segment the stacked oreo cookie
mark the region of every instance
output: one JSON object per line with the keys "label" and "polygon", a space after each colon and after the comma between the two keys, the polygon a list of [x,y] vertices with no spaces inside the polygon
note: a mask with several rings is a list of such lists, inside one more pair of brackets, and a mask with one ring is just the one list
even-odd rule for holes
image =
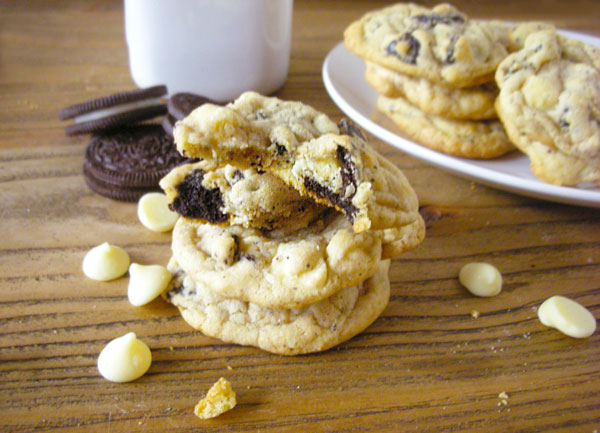
{"label": "stacked oreo cookie", "polygon": [[175,276],[165,298],[178,307],[184,319],[194,328],[227,342],[255,346],[274,353],[292,355],[325,350],[354,336],[371,324],[387,305],[390,287],[388,272],[390,260],[419,244],[424,236],[424,224],[419,214],[416,195],[401,171],[368,145],[362,132],[348,122],[335,123],[324,114],[307,105],[248,92],[226,106],[204,104],[175,125],[174,135],[178,150],[185,156],[203,160],[176,168],[159,182],[167,195],[170,207],[181,215],[173,231],[172,258],[168,266]]}
{"label": "stacked oreo cookie", "polygon": [[456,156],[485,159],[497,157],[515,149],[493,109],[498,90],[494,82],[494,71],[507,54],[508,28],[501,22],[472,20],[451,5],[442,4],[430,9],[412,3],[401,3],[393,6],[371,12],[354,22],[345,30],[344,39],[348,49],[366,60],[366,80],[379,94],[376,108],[390,119],[410,138],[430,148]]}
{"label": "stacked oreo cookie", "polygon": [[[67,107],[59,112],[59,119],[74,121],[65,127],[65,133],[70,136],[92,134],[92,138],[86,147],[83,172],[87,184],[94,192],[113,199],[127,201],[137,201],[144,193],[159,190],[158,181],[174,167],[190,160],[181,156],[177,151],[172,136],[172,130],[174,122],[182,119],[195,108],[209,100],[201,96],[189,93],[182,93],[171,95],[166,104],[162,98],[167,94],[167,86],[159,85],[153,87],[118,93]],[[156,123],[141,123],[163,115],[162,126]]]}

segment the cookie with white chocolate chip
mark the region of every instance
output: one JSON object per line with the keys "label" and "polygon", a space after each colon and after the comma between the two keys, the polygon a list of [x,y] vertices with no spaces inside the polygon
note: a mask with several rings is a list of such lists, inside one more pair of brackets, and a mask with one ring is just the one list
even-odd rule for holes
{"label": "cookie with white chocolate chip", "polygon": [[400,227],[412,223],[419,219],[416,194],[400,170],[367,145],[365,135],[355,126],[346,120],[337,124],[324,114],[303,103],[262,96],[254,92],[246,92],[232,103],[223,107],[209,104],[203,105],[177,124],[174,133],[178,149],[186,155],[216,160],[220,163],[230,163],[242,168],[255,167],[275,175],[304,195],[324,205],[335,207],[346,215],[356,232]]}
{"label": "cookie with white chocolate chip", "polygon": [[352,286],[345,288],[330,296],[313,304],[295,309],[275,309],[262,306],[249,302],[224,297],[214,292],[211,287],[197,281],[181,268],[175,259],[171,259],[168,267],[175,275],[172,288],[165,294],[165,298],[178,307],[184,320],[193,327],[206,335],[220,339],[226,342],[254,346],[270,352],[285,355],[294,355],[322,351],[345,341],[364,330],[381,314],[389,300],[390,287],[388,274],[389,260],[379,262],[376,271],[371,277]]}
{"label": "cookie with white chocolate chip", "polygon": [[507,53],[506,48],[507,36],[500,34],[501,25],[471,19],[449,4],[440,4],[431,9],[411,3],[399,3],[392,6],[370,12],[349,25],[344,32],[344,39],[346,47],[355,54],[369,61],[391,70],[415,77],[419,77],[451,87],[465,87],[492,81],[494,70]]}
{"label": "cookie with white chocolate chip", "polygon": [[174,169],[159,182],[166,194],[169,207],[185,218],[213,224],[237,224],[262,230],[285,229],[292,231],[304,227],[320,215],[326,208],[301,195],[297,191],[269,173],[259,171],[253,168],[240,169],[231,165],[220,166],[213,161],[203,160],[196,163],[183,165]]}
{"label": "cookie with white chocolate chip", "polygon": [[498,90],[494,82],[482,84],[478,86],[459,88],[450,87],[422,78],[414,77],[382,67],[372,62],[367,61],[365,76],[367,81],[380,95],[392,98],[399,97],[404,98],[413,105],[428,114],[454,119],[467,120],[476,120],[489,119],[497,117],[494,107],[494,103]]}
{"label": "cookie with white chocolate chip", "polygon": [[472,120],[460,120],[450,119],[425,113],[402,98],[388,98],[380,95],[377,101],[377,108],[394,122],[407,136],[425,146],[450,155],[476,159],[486,159],[495,158],[514,150],[514,146],[509,139],[502,124],[496,119],[476,121]]}
{"label": "cookie with white chocolate chip", "polygon": [[600,50],[591,45],[559,35],[552,28],[526,34],[523,48],[508,56],[499,66],[495,77],[500,90],[495,106],[510,138],[518,148],[529,156],[533,173],[545,182],[561,185],[574,185],[587,182],[600,182]]}
{"label": "cookie with white chocolate chip", "polygon": [[357,284],[374,274],[381,260],[382,248],[382,235],[373,231],[355,233],[346,218],[332,209],[326,214],[307,227],[291,233],[284,230],[263,231],[238,225],[221,226],[193,222],[180,218],[173,231],[172,247],[173,255],[183,270],[193,278],[221,296],[250,302],[270,308],[297,308],[317,302],[332,295],[340,290]]}

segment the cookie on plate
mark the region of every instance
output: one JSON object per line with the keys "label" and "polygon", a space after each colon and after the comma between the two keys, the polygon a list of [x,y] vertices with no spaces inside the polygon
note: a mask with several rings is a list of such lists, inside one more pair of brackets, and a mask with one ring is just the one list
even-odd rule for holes
{"label": "cookie on plate", "polygon": [[303,103],[262,96],[254,92],[246,92],[234,102],[223,107],[210,104],[203,105],[177,124],[174,134],[178,149],[185,155],[210,159],[232,164],[242,168],[256,167],[275,175],[300,192],[323,204],[334,207],[345,214],[351,222],[355,231],[360,232],[370,229],[385,229],[409,224],[419,218],[416,194],[400,170],[392,164],[381,164],[382,157],[367,144],[364,134],[355,126],[346,120],[337,124],[324,114]]}
{"label": "cookie on plate", "polygon": [[388,117],[410,138],[429,148],[451,155],[476,159],[487,159],[499,157],[515,149],[504,130],[503,126],[497,119],[476,121],[466,120],[454,120],[428,114],[410,104],[403,98],[389,98],[379,95],[376,108]]}
{"label": "cookie on plate", "polygon": [[270,308],[296,308],[311,304],[330,296],[343,288],[355,285],[369,277],[375,272],[381,259],[382,239],[381,234],[370,231],[355,233],[346,218],[334,210],[329,210],[327,214],[307,227],[290,233],[284,230],[265,231],[236,225],[222,226],[192,222],[182,218],[176,223],[172,236],[172,252],[180,266],[194,279],[224,297],[247,301]]}
{"label": "cookie on plate", "polygon": [[516,23],[509,28],[508,33],[508,52],[514,52],[523,48],[527,37],[532,33],[544,30],[556,31],[555,26],[549,23],[537,21],[526,21],[524,22]]}
{"label": "cookie on plate", "polygon": [[218,166],[214,161],[205,160],[192,164],[182,165],[174,169],[160,181],[160,185],[167,195],[167,201],[171,209],[186,218],[214,224],[236,224],[263,230],[283,229],[293,231],[306,226],[323,212],[327,207],[314,203],[311,199],[301,196],[297,191],[269,173],[260,172],[253,168],[240,169],[231,165]]}
{"label": "cookie on plate", "polygon": [[440,4],[431,9],[411,3],[399,3],[392,6],[370,12],[348,26],[343,34],[346,47],[358,56],[391,70],[415,77],[422,78],[451,87],[468,87],[491,81],[496,67],[507,54],[505,36],[499,36],[500,25],[477,20],[472,20],[449,4]]}
{"label": "cookie on plate", "polygon": [[68,107],[59,111],[59,120],[73,119],[74,123],[65,127],[65,134],[70,135],[76,135],[90,133],[96,133],[113,129],[146,120],[165,114],[168,106],[161,99],[167,92],[166,86],[161,85],[148,88],[114,94]]}
{"label": "cookie on plate", "polygon": [[573,185],[589,182],[600,182],[600,49],[591,45],[559,35],[552,28],[527,34],[523,49],[511,54],[500,64],[495,77],[500,90],[496,103],[496,110],[503,123],[510,138],[518,148],[529,156],[533,173],[545,182],[561,185]]}
{"label": "cookie on plate", "polygon": [[491,119],[497,117],[494,107],[494,102],[498,92],[495,82],[485,83],[478,86],[461,88],[454,88],[442,85],[423,78],[412,77],[380,66],[367,60],[365,76],[368,83],[381,95],[392,98],[399,97],[404,98],[413,105],[426,113],[453,119],[472,120]]}
{"label": "cookie on plate", "polygon": [[140,124],[110,131],[106,133],[94,135],[86,147],[84,158],[83,171],[86,182],[92,190],[102,195],[113,199],[125,201],[136,201],[144,194],[151,191],[159,191],[159,180],[173,168],[190,160],[181,156],[177,151],[172,138],[167,135],[159,124]]}
{"label": "cookie on plate", "polygon": [[295,309],[278,309],[268,308],[252,303],[224,297],[214,292],[211,287],[197,281],[178,265],[176,259],[171,259],[168,268],[174,275],[171,289],[163,295],[180,310],[182,316],[186,322],[206,335],[231,343],[254,346],[270,352],[285,355],[295,355],[322,351],[348,340],[368,327],[384,311],[389,299],[390,287],[388,274],[389,260],[379,262],[376,270],[371,277],[313,304]]}

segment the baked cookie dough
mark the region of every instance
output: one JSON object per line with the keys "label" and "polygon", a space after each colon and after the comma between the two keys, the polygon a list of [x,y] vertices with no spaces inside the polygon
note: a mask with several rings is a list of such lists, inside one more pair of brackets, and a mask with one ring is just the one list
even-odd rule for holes
{"label": "baked cookie dough", "polygon": [[506,44],[507,37],[499,34],[500,25],[483,21],[472,20],[449,4],[440,4],[431,9],[411,3],[398,3],[398,4],[368,13],[348,26],[344,33],[345,46],[355,54],[388,69],[415,77],[419,77],[452,87],[464,87],[473,86],[493,80],[493,74],[500,61],[507,55]]}
{"label": "baked cookie dough", "polygon": [[290,233],[283,231],[262,231],[237,225],[225,226],[197,223],[180,219],[174,228],[172,243],[173,254],[180,266],[193,278],[222,296],[247,301],[270,308],[295,308],[311,304],[330,296],[343,288],[355,285],[369,277],[375,272],[381,259],[382,241],[380,234],[372,231],[356,233],[342,214],[331,211],[306,228]]}
{"label": "baked cookie dough", "polygon": [[442,85],[423,78],[412,77],[380,66],[367,60],[365,76],[368,83],[381,95],[392,98],[403,97],[413,105],[426,113],[453,119],[476,120],[496,118],[494,103],[498,90],[494,82],[486,83],[478,86],[461,88],[454,88]]}
{"label": "baked cookie dough", "polygon": [[348,288],[343,289],[329,297],[307,307],[295,309],[277,309],[267,308],[248,302],[222,297],[203,284],[192,278],[172,259],[167,267],[175,274],[172,289],[165,294],[166,299],[177,306],[186,322],[206,335],[231,343],[254,346],[270,352],[285,355],[295,355],[322,351],[348,340],[368,327],[384,310],[389,300],[390,288],[388,273],[390,260],[379,262],[375,273],[368,279]]}
{"label": "baked cookie dough", "polygon": [[427,114],[410,104],[403,98],[389,98],[379,95],[376,108],[388,117],[409,137],[427,147],[450,155],[478,159],[488,159],[498,157],[515,149],[505,132],[501,123],[497,120],[472,121],[466,120],[455,120]]}
{"label": "baked cookie dough", "polygon": [[545,182],[561,185],[573,185],[589,182],[600,182],[600,50],[591,45],[559,35],[552,29],[530,33],[526,38],[522,49],[510,55],[500,64],[495,77],[500,90],[496,103],[496,110],[503,123],[510,138],[518,148],[529,156],[533,173]]}
{"label": "baked cookie dough", "polygon": [[166,194],[169,208],[186,218],[214,224],[234,224],[266,230],[280,229],[285,228],[292,231],[306,226],[327,208],[315,203],[307,197],[302,197],[297,191],[269,173],[260,172],[253,168],[239,169],[231,165],[220,166],[213,161],[203,160],[196,163],[183,165],[174,169],[159,182]]}
{"label": "baked cookie dough", "polygon": [[414,222],[418,217],[418,204],[415,192],[399,169],[379,156],[375,150],[368,146],[364,134],[347,120],[336,124],[324,114],[303,103],[262,96],[254,92],[247,92],[225,107],[208,104],[199,107],[183,120],[177,123],[174,133],[177,146],[183,154],[232,164],[242,168],[255,167],[275,175],[304,195],[328,206],[333,206],[347,216],[356,232],[399,227]]}

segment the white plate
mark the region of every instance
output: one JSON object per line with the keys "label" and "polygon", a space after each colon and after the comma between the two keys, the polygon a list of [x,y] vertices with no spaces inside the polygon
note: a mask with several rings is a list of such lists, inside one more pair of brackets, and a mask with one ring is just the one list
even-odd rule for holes
{"label": "white plate", "polygon": [[[407,139],[397,134],[393,125],[376,112],[377,93],[364,80],[365,66],[364,61],[347,50],[342,42],[331,50],[324,61],[322,73],[325,86],[330,96],[343,112],[374,136],[411,155],[440,168],[489,186],[526,196],[562,203],[600,208],[600,188],[593,183],[569,187],[551,185],[540,180],[530,172],[528,156],[517,152],[492,160],[473,160],[451,156],[432,150]],[[600,38],[573,32],[561,32],[570,36],[600,47]]]}

